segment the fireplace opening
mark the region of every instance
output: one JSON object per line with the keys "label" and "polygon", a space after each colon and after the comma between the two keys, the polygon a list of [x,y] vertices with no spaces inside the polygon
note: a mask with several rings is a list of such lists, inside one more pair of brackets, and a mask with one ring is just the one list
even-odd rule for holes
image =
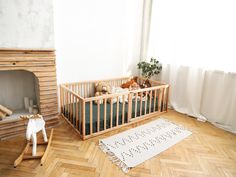
{"label": "fireplace opening", "polygon": [[[4,121],[8,121],[20,119],[19,116],[21,115],[25,115],[34,114],[38,112],[39,112],[39,86],[37,77],[31,72],[26,71],[22,70],[16,70],[12,71],[0,71],[0,106],[1,104],[0,111],[0,122]],[[5,112],[1,110],[1,107],[9,109],[12,113],[11,115],[4,113]]]}

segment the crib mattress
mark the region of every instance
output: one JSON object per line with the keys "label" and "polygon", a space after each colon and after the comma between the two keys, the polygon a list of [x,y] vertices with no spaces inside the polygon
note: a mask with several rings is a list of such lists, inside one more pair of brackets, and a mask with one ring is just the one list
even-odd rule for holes
{"label": "crib mattress", "polygon": [[[106,129],[110,128],[111,122],[112,120],[112,127],[115,127],[117,122],[117,103],[113,103],[113,110],[112,119],[110,114],[111,104],[107,102],[106,115]],[[85,106],[85,129],[86,135],[91,134],[90,129],[90,104],[88,101]],[[93,133],[97,132],[97,128],[98,120],[97,122],[98,110],[98,105],[95,103],[92,104],[93,125]],[[157,110],[158,104],[158,99],[156,96],[156,104],[154,109],[154,98],[149,98],[148,96],[146,108],[146,112],[149,113],[149,109],[150,101],[151,99],[151,112],[153,112]],[[99,131],[104,130],[104,104],[100,104],[100,122]],[[118,108],[119,113],[118,120],[118,125],[122,125],[122,108],[123,104],[118,102],[119,106],[119,110]],[[128,103],[125,103],[124,119],[124,123],[127,123],[128,111]],[[131,118],[135,118],[135,101],[133,98],[132,103],[132,109]],[[136,117],[140,117],[140,101],[137,101],[137,110]],[[145,101],[142,101],[141,115],[145,115]],[[75,110],[75,103],[72,103],[74,108],[73,110]],[[75,111],[73,114],[75,116]],[[75,117],[74,116],[74,121],[75,119]],[[66,105],[65,108],[66,110]]]}

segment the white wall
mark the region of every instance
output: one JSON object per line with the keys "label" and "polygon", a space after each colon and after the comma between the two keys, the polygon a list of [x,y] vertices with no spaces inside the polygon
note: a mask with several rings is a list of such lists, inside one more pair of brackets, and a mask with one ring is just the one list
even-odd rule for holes
{"label": "white wall", "polygon": [[54,43],[53,20],[53,0],[0,0],[0,48],[34,48],[41,49],[54,48]]}
{"label": "white wall", "polygon": [[142,10],[143,0],[83,0],[60,0],[58,1],[54,1],[54,8],[55,40],[57,59],[57,75],[59,83],[75,81],[109,78],[125,76],[136,73],[136,65],[140,58],[140,51]]}
{"label": "white wall", "polygon": [[141,25],[143,0],[58,0],[54,1],[50,0],[0,0],[0,48],[34,48],[39,49],[54,48],[54,25],[55,27],[55,46],[57,58],[57,73],[58,83],[85,80],[119,77],[132,74],[136,74],[136,65],[140,58]]}

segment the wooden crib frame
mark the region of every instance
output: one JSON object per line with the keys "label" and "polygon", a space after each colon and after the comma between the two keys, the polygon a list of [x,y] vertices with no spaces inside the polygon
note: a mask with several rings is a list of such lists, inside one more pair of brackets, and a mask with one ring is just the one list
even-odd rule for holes
{"label": "wooden crib frame", "polygon": [[[94,97],[94,86],[96,82],[103,81],[107,82],[113,86],[119,86],[133,78],[134,77],[126,77],[120,78],[103,80],[89,81],[72,83],[60,84],[60,106],[62,115],[65,119],[73,128],[79,135],[83,140],[105,133],[109,131],[147,119],[151,117],[159,115],[168,111],[168,107],[169,85],[164,83],[153,80],[149,80],[152,86],[148,88],[130,91],[126,93],[111,94],[100,96]],[[116,109],[116,124],[114,127],[112,117],[113,113],[113,104],[110,105],[110,128],[106,128],[107,126],[107,100],[115,98],[118,100],[119,96],[123,98],[128,97],[128,103],[122,102],[122,122],[120,126],[118,122],[119,116],[119,103],[114,109]],[[104,126],[104,130],[100,130],[100,105],[98,102],[97,109],[97,132],[93,132],[93,119],[92,106],[94,101],[98,101],[103,99],[104,109],[104,120],[103,122]],[[86,123],[85,106],[88,102],[90,106],[90,133],[86,135]],[[124,122],[125,113],[125,104],[128,104],[128,109],[127,122]],[[135,101],[135,114],[132,118],[132,99],[136,100]],[[138,83],[142,83],[146,80],[141,77],[137,77]],[[138,101],[140,106],[140,116],[137,116],[137,109]],[[146,98],[144,102],[141,96],[139,101],[138,99],[138,95],[145,95]],[[154,98],[153,103],[151,99],[148,103],[147,98],[148,92],[150,97]],[[142,104],[145,104],[145,110],[142,116]],[[154,105],[153,112],[151,112],[151,104]],[[147,110],[147,103],[149,106],[149,110]],[[157,110],[155,110],[156,103],[157,105]],[[159,102],[157,104],[156,100]],[[75,104],[75,106],[72,105]]]}

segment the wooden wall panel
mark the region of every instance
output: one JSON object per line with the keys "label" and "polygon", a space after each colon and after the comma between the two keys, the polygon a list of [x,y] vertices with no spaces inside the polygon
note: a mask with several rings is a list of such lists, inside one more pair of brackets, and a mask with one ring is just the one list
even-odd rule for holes
{"label": "wooden wall panel", "polygon": [[[58,117],[58,107],[57,86],[56,71],[55,54],[54,50],[32,50],[0,49],[0,71],[15,70],[23,70],[31,72],[38,78],[39,92],[39,105],[40,113],[43,115],[46,122],[46,125],[51,126],[55,125],[59,122]],[[21,121],[5,122],[5,123],[0,121],[0,139],[5,138],[16,135],[20,133],[25,132],[25,124]]]}

